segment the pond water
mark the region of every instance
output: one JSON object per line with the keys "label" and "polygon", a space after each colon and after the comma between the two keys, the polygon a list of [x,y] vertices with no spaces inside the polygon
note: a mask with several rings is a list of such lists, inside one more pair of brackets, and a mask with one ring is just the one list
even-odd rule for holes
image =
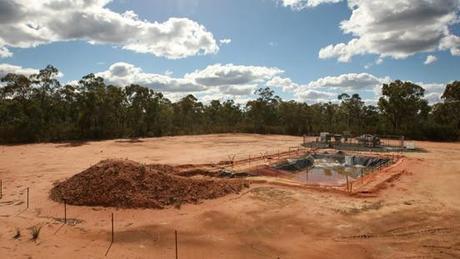
{"label": "pond water", "polygon": [[337,155],[315,155],[289,160],[285,163],[276,166],[277,169],[288,171],[292,174],[292,179],[307,184],[316,184],[328,186],[335,186],[345,184],[348,178],[351,181],[358,179],[362,176],[366,175],[370,170],[366,170],[389,162],[389,159],[385,158],[358,156]]}
{"label": "pond water", "polygon": [[346,166],[339,164],[322,161],[321,160],[318,164],[316,160],[312,167],[308,167],[302,170],[298,170],[293,172],[293,179],[304,183],[311,184],[316,184],[332,186],[341,185],[346,183],[346,178],[348,175],[349,180],[353,180],[358,179],[361,175],[366,173],[363,166]]}

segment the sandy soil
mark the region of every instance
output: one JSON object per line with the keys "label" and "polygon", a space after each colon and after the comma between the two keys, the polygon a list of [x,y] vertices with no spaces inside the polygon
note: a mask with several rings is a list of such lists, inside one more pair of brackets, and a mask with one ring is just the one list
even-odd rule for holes
{"label": "sandy soil", "polygon": [[[299,137],[229,134],[186,137],[170,137],[151,139],[142,139],[139,143],[121,140],[81,143],[47,144],[0,146],[0,178],[3,182],[3,196],[0,200],[0,258],[103,258],[110,244],[111,212],[115,218],[115,241],[108,253],[108,258],[175,258],[174,231],[178,231],[178,258],[460,258],[460,143],[417,142],[417,146],[425,148],[428,152],[407,154],[407,159],[390,170],[409,171],[379,192],[376,197],[358,198],[338,193],[261,184],[255,184],[242,193],[204,202],[198,205],[185,205],[178,209],[157,210],[67,206],[67,214],[71,224],[63,225],[64,205],[49,200],[48,194],[53,182],[70,177],[103,159],[112,158],[124,158],[147,163],[193,164],[220,162],[236,154],[238,159],[268,151],[287,150],[303,141]],[[37,242],[31,240],[30,228],[36,225],[43,226]],[[30,190],[30,209],[26,209],[26,187]],[[21,237],[15,240],[16,229],[20,229]]]}

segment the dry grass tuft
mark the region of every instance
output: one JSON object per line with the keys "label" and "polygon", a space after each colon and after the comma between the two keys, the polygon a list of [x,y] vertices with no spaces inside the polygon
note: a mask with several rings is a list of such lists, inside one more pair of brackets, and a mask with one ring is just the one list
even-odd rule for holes
{"label": "dry grass tuft", "polygon": [[21,237],[21,233],[19,229],[20,228],[16,228],[16,231],[14,236],[12,237],[15,239],[19,239]]}
{"label": "dry grass tuft", "polygon": [[31,229],[32,240],[35,241],[37,240],[40,234],[41,228],[43,227],[39,226],[33,226]]}

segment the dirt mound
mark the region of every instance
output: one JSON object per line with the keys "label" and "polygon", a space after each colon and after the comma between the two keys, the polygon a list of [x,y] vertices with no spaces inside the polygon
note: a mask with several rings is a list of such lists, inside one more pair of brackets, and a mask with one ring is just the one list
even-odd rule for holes
{"label": "dirt mound", "polygon": [[164,208],[172,205],[177,206],[186,203],[196,203],[201,200],[221,197],[231,193],[237,193],[248,186],[248,182],[241,180],[197,179],[178,176],[167,173],[172,168],[164,167],[165,173],[160,166],[150,166],[127,160],[104,160],[80,173],[56,185],[51,189],[50,199],[60,202],[66,200],[68,204],[94,206],[107,206],[127,208]]}

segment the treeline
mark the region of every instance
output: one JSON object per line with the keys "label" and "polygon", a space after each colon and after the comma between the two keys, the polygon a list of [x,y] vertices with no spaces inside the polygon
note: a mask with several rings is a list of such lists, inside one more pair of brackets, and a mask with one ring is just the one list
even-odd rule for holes
{"label": "treeline", "polygon": [[284,101],[268,88],[261,88],[256,91],[258,98],[241,105],[229,100],[222,102],[215,100],[207,104],[200,103],[193,95],[189,95],[176,102],[171,102],[160,93],[139,85],[132,85],[121,87],[105,84],[103,79],[92,74],[83,77],[77,85],[63,85],[57,80],[58,70],[52,66],[48,66],[36,74],[28,76],[17,74],[8,74],[1,79],[0,96],[0,143],[16,143],[73,140],[92,140],[118,138],[156,137],[170,135],[239,132],[269,134],[288,134],[292,135],[317,134],[322,131],[335,132],[348,131],[356,135],[366,133],[385,135],[403,135],[415,139],[444,140],[457,140],[460,132],[460,81],[447,85],[442,97],[443,102],[430,106],[424,98],[424,89],[414,83],[398,81],[383,85],[382,94],[377,106],[366,105],[358,94],[340,94],[338,103],[322,103],[310,105],[293,101]]}

